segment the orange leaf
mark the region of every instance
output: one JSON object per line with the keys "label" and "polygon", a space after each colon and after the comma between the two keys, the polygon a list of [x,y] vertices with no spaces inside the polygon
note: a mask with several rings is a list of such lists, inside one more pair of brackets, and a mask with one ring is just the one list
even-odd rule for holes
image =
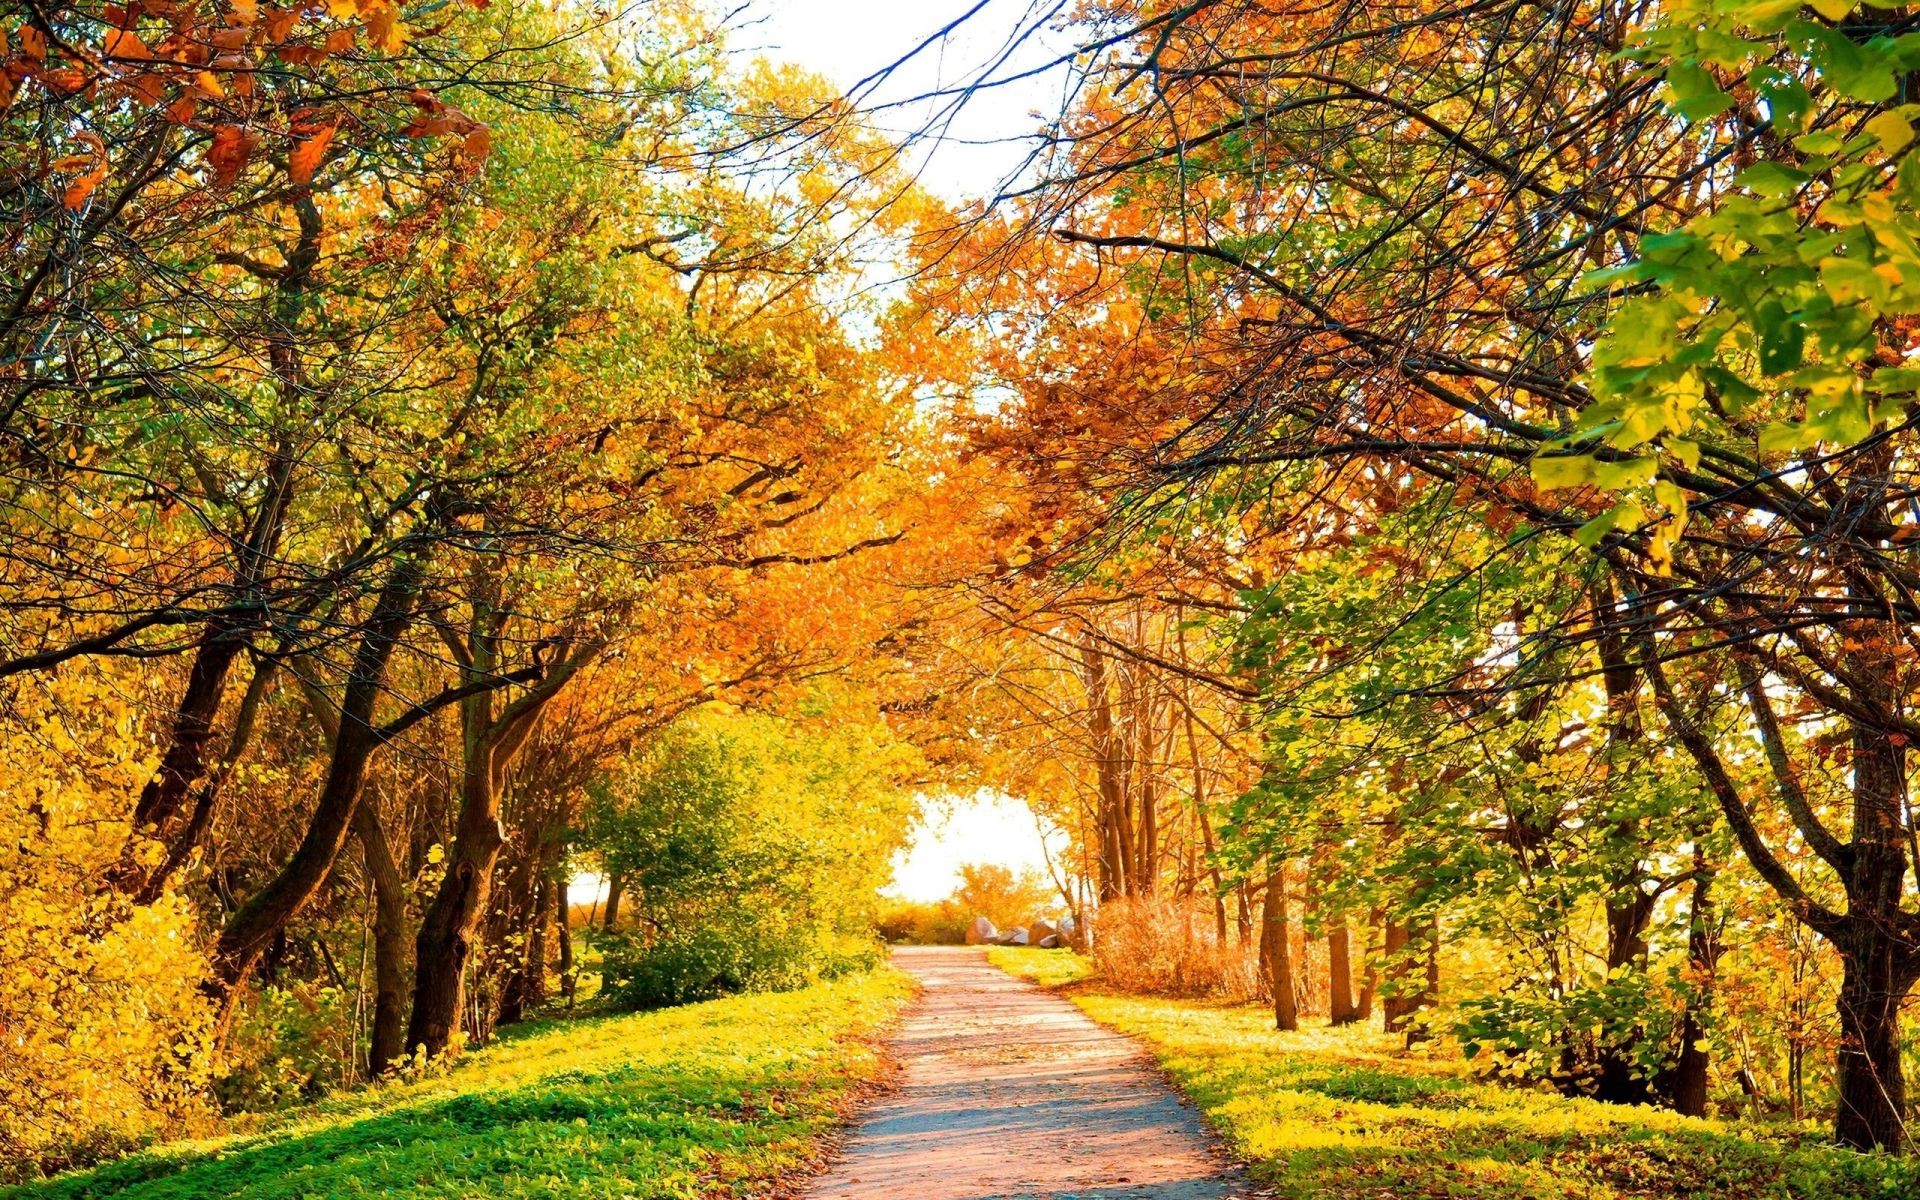
{"label": "orange leaf", "polygon": [[128,61],[143,61],[153,59],[152,51],[131,31],[114,29],[108,31],[103,41],[103,52],[107,58]]}
{"label": "orange leaf", "polygon": [[323,126],[309,137],[295,144],[288,157],[289,176],[294,184],[303,185],[310,183],[316,171],[323,161],[326,150],[335,132],[335,126]]}
{"label": "orange leaf", "polygon": [[45,61],[47,45],[45,35],[37,28],[29,24],[23,24],[18,30],[21,51],[28,59],[38,62]]}
{"label": "orange leaf", "polygon": [[79,68],[69,67],[44,72],[40,77],[43,84],[57,95],[65,96],[77,93],[85,89],[92,82],[92,78],[88,72]]}
{"label": "orange leaf", "polygon": [[63,203],[70,210],[77,210],[83,207],[91,193],[108,174],[109,164],[103,139],[93,132],[83,132],[77,139],[89,147],[88,153],[67,156],[54,164],[54,170],[64,173],[86,168],[85,172],[76,177],[63,192]]}
{"label": "orange leaf", "polygon": [[467,134],[463,144],[464,154],[476,161],[484,161],[490,154],[492,144],[490,131],[487,126],[481,125]]}
{"label": "orange leaf", "polygon": [[184,125],[191,121],[197,108],[197,97],[189,93],[180,96],[169,105],[167,110],[169,118],[178,124]]}
{"label": "orange leaf", "polygon": [[342,26],[329,32],[322,48],[330,55],[342,54],[354,50],[356,39],[355,28]]}
{"label": "orange leaf", "polygon": [[276,44],[284,41],[291,33],[297,18],[297,10],[293,8],[273,8],[268,11],[265,24],[267,39]]}
{"label": "orange leaf", "polygon": [[258,17],[258,0],[230,0],[231,10],[231,19],[235,25],[248,26],[254,24]]}
{"label": "orange leaf", "polygon": [[147,105],[158,105],[166,96],[166,80],[156,73],[144,73],[125,81],[125,87],[130,94]]}
{"label": "orange leaf", "polygon": [[221,191],[231,187],[252,156],[256,140],[237,125],[221,125],[216,129],[205,159],[214,171],[214,186]]}
{"label": "orange leaf", "polygon": [[399,12],[397,4],[388,3],[376,8],[367,15],[366,26],[370,43],[384,54],[396,54],[403,48],[408,38],[407,30],[399,21]]}

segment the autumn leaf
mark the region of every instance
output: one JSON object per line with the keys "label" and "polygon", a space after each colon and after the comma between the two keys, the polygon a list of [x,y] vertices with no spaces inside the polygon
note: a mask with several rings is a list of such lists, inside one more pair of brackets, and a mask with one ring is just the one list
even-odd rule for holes
{"label": "autumn leaf", "polygon": [[68,210],[76,211],[83,207],[94,190],[106,177],[109,167],[105,144],[99,135],[89,132],[80,133],[78,140],[90,146],[88,154],[70,156],[55,164],[56,171],[69,172],[84,169],[63,191],[63,204]]}
{"label": "autumn leaf", "polygon": [[217,127],[205,159],[214,172],[213,183],[216,189],[224,190],[232,186],[251,158],[257,140],[239,126],[228,124]]}
{"label": "autumn leaf", "polygon": [[336,126],[328,125],[319,128],[309,136],[295,144],[288,157],[289,176],[292,182],[299,185],[309,184],[323,160],[328,146],[336,130]]}
{"label": "autumn leaf", "polygon": [[399,10],[397,4],[384,4],[367,13],[366,27],[370,43],[383,54],[398,54],[408,39],[407,29],[399,22]]}
{"label": "autumn leaf", "polygon": [[147,61],[154,57],[152,52],[138,36],[129,30],[114,29],[108,31],[102,42],[102,52],[109,59],[125,61]]}

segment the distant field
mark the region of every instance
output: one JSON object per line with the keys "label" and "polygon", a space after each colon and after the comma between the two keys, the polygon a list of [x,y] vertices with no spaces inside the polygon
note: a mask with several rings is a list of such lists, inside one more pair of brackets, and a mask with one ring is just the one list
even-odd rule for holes
{"label": "distant field", "polygon": [[1264,1009],[1118,994],[1101,990],[1084,958],[1058,951],[995,947],[988,954],[1002,969],[1051,987],[1070,985],[1074,1001],[1095,1020],[1145,1041],[1172,1078],[1276,1196],[1299,1200],[1562,1200],[1621,1200],[1654,1197],[1790,1200],[1912,1200],[1920,1195],[1920,1162],[1834,1149],[1815,1128],[1752,1127],[1476,1082],[1457,1058],[1428,1058],[1398,1052],[1399,1041],[1369,1029],[1310,1026],[1293,1033],[1277,1033]]}
{"label": "distant field", "polygon": [[646,1014],[540,1023],[467,1058],[439,1076],[354,1092],[278,1117],[257,1130],[216,1140],[168,1145],[106,1166],[0,1192],[3,1200],[77,1200],[99,1196],[139,1200],[291,1200],[312,1197],[472,1198],[495,1200],[687,1200],[748,1195],[809,1163],[857,1085],[875,1078],[883,1065],[870,1039],[892,1020],[912,991],[904,976],[888,969],[787,994],[744,996]]}

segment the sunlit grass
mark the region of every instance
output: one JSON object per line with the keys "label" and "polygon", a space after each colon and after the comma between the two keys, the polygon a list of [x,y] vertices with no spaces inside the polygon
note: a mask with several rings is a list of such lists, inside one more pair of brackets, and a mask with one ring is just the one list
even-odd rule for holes
{"label": "sunlit grass", "polygon": [[1275,1196],[1294,1198],[1516,1200],[1619,1200],[1654,1197],[1913,1200],[1920,1195],[1920,1163],[1852,1153],[1826,1145],[1817,1129],[1745,1126],[1481,1083],[1451,1054],[1411,1055],[1374,1029],[1311,1027],[1280,1034],[1262,1008],[1113,994],[1101,989],[1085,960],[1064,952],[995,947],[989,959],[1004,969],[1050,987],[1068,985],[1074,1002],[1100,1023],[1140,1038]]}
{"label": "sunlit grass", "polygon": [[785,994],[744,996],[646,1014],[540,1023],[469,1056],[440,1076],[357,1091],[263,1122],[252,1131],[213,1141],[172,1144],[104,1167],[0,1192],[0,1200],[76,1200],[85,1196],[167,1200],[365,1197],[608,1200],[746,1196],[808,1162],[857,1085],[878,1075],[882,1059],[867,1040],[893,1019],[912,990],[904,976],[890,969]]}

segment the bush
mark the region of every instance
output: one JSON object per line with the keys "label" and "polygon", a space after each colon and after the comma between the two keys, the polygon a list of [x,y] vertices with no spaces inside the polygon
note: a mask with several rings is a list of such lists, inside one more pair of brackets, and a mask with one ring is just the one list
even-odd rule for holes
{"label": "bush", "polygon": [[1199,897],[1177,898],[1156,896],[1108,901],[1099,908],[1095,921],[1092,957],[1097,972],[1108,984],[1126,991],[1157,995],[1250,1000],[1266,994],[1256,946],[1220,943],[1210,903]]}
{"label": "bush", "polygon": [[[172,892],[150,905],[130,905],[103,892],[100,879],[118,863],[131,838],[130,801],[156,767],[151,744],[114,686],[59,675],[0,687],[0,898],[0,1183],[99,1159],[163,1134],[194,1131],[210,1117],[203,1099],[212,1008],[198,990],[205,968],[191,906]],[[135,840],[134,852],[153,862],[163,847]]]}
{"label": "bush", "polygon": [[900,900],[890,901],[883,906],[875,922],[877,934],[885,942],[927,945],[955,945],[964,943],[969,916],[951,899],[932,902]]}
{"label": "bush", "polygon": [[715,915],[695,926],[645,934],[614,934],[603,936],[603,990],[619,1008],[650,1009],[718,998],[736,993],[791,990],[880,965],[879,947],[871,940],[789,927],[777,920],[739,912]]}

